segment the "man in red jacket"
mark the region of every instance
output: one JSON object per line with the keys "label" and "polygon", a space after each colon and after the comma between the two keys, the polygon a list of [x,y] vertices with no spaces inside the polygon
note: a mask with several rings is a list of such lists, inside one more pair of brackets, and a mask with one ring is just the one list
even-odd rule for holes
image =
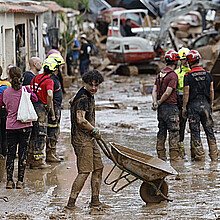
{"label": "man in red jacket", "polygon": [[42,66],[44,69],[44,73],[38,75],[34,77],[31,83],[31,89],[37,94],[38,98],[38,102],[33,104],[38,116],[38,121],[33,123],[33,127],[30,144],[30,150],[28,159],[28,163],[30,166],[30,168],[47,168],[48,166],[43,159],[44,157],[43,152],[44,146],[46,142],[47,130],[47,122],[48,112],[50,112],[51,118],[54,122],[55,118],[56,120],[53,105],[53,92],[54,82],[50,77],[58,68],[57,62],[52,58],[47,58],[44,62]]}
{"label": "man in red jacket", "polygon": [[179,58],[180,60],[178,53],[173,50],[169,50],[165,55],[165,59],[167,66],[157,75],[152,94],[153,102],[153,106],[152,108],[155,112],[158,108],[158,119],[159,123],[158,126],[159,130],[157,136],[157,144],[156,146],[158,157],[163,160],[167,160],[166,155],[165,143],[167,135],[167,129],[169,133],[169,150],[170,160],[180,160],[179,153],[179,149],[178,145],[179,139],[179,113],[177,105],[177,95],[176,90],[178,81],[178,77],[174,70],[176,69]]}

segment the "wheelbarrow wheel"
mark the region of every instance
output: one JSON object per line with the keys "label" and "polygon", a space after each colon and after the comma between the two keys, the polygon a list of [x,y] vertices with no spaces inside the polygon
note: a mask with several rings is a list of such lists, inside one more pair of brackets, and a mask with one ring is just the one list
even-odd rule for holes
{"label": "wheelbarrow wheel", "polygon": [[[143,182],[140,188],[140,195],[143,201],[147,203],[159,203],[164,200],[166,199],[161,196],[162,195],[156,195],[156,190],[151,184],[144,182]],[[160,190],[166,197],[168,193],[168,186],[166,182],[164,180],[160,188]],[[157,188],[162,180],[156,180],[152,182]]]}

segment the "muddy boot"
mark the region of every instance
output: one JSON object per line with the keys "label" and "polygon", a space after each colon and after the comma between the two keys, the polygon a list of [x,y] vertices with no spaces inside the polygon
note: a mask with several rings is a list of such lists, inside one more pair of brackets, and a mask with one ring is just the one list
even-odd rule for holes
{"label": "muddy boot", "polygon": [[0,183],[3,179],[3,177],[5,170],[5,161],[6,161],[5,157],[1,154],[0,155]]}
{"label": "muddy boot", "polygon": [[180,155],[179,150],[170,150],[169,153],[171,162],[172,161],[182,161],[182,159],[179,155],[179,153]]}
{"label": "muddy boot", "polygon": [[156,147],[158,158],[163,160],[166,161],[167,160],[166,153],[165,144],[165,140],[157,140],[157,146]]}
{"label": "muddy boot", "polygon": [[43,160],[44,159],[40,159],[38,160],[33,160],[33,161],[30,167],[32,169],[45,169],[50,167],[51,165],[46,164]]}
{"label": "muddy boot", "polygon": [[196,159],[195,158],[196,154],[194,145],[192,140],[190,141],[191,149],[190,147],[191,153],[191,159],[192,161]]}
{"label": "muddy boot", "polygon": [[62,161],[64,161],[64,157],[63,156],[59,156],[56,152],[56,148],[53,148],[52,151],[53,155],[57,156],[55,157]]}
{"label": "muddy boot", "polygon": [[26,161],[27,168],[30,168],[32,165],[34,159],[34,155],[31,153],[27,153],[27,163]]}
{"label": "muddy boot", "polygon": [[201,142],[196,140],[193,140],[192,138],[191,153],[191,158],[193,157],[195,161],[205,161],[205,153]]}
{"label": "muddy boot", "polygon": [[183,142],[179,142],[178,144],[179,148],[179,154],[180,158],[184,159],[185,158],[185,154],[184,143]]}
{"label": "muddy boot", "polygon": [[62,161],[53,154],[51,149],[47,149],[46,154],[46,162],[57,163]]}
{"label": "muddy boot", "polygon": [[169,152],[170,160],[173,161],[180,161],[183,159],[178,155],[180,154],[179,149],[179,144],[178,146],[179,140],[179,132],[177,131],[173,132],[169,132]]}
{"label": "muddy boot", "polygon": [[69,199],[67,205],[64,207],[71,210],[75,209],[76,206],[75,205],[76,199],[69,197]]}
{"label": "muddy boot", "polygon": [[216,144],[216,140],[208,140],[209,152],[210,152],[209,155],[212,161],[218,161],[218,149]]}

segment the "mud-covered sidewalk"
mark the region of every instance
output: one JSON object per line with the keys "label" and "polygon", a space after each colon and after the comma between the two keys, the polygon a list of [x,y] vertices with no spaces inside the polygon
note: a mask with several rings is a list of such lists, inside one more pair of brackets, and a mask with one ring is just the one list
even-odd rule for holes
{"label": "mud-covered sidewalk", "polygon": [[[90,178],[86,183],[77,201],[77,209],[74,211],[69,211],[64,209],[68,199],[72,183],[77,173],[76,166],[76,159],[70,141],[70,113],[68,109],[67,99],[74,94],[77,88],[73,86],[69,89],[65,99],[64,108],[62,111],[61,132],[58,144],[58,153],[64,156],[64,162],[57,164],[52,164],[51,167],[45,170],[35,170],[27,169],[25,178],[26,188],[22,190],[12,189],[14,190],[5,190],[6,178],[0,184],[0,197],[5,196],[9,197],[9,202],[0,201],[0,219],[121,219],[220,219],[220,171],[219,162],[215,163],[210,161],[208,154],[208,148],[205,136],[204,131],[201,132],[202,139],[206,155],[206,160],[204,163],[200,162],[191,162],[190,157],[189,140],[190,134],[187,127],[185,139],[186,154],[186,160],[181,163],[172,164],[180,174],[180,180],[176,180],[174,175],[166,178],[169,188],[168,196],[174,201],[172,202],[163,201],[159,204],[145,204],[140,197],[139,192],[141,181],[137,181],[117,194],[111,191],[111,188],[103,183],[101,189],[101,201],[112,207],[102,210],[93,209],[89,208],[90,196]],[[157,125],[156,112],[151,110],[151,95],[143,96],[140,91],[140,81],[147,81],[152,84],[155,76],[145,75],[136,77],[124,77],[114,76],[110,79],[107,79],[101,86],[96,97],[96,103],[97,107],[96,116],[96,122],[97,126],[101,131],[105,140],[109,142],[111,141],[151,155],[156,156],[155,146],[156,140]],[[218,148],[220,145],[220,112],[214,112],[215,130]],[[103,178],[114,164],[102,153],[103,162],[105,166]],[[15,179],[16,181],[17,166],[15,168]]]}

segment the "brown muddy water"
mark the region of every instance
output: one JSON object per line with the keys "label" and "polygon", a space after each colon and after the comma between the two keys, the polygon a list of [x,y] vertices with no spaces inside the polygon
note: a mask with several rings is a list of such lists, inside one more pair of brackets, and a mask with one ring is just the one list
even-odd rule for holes
{"label": "brown muddy water", "polygon": [[[169,187],[168,197],[174,200],[171,202],[164,201],[158,204],[145,204],[140,197],[139,192],[141,181],[137,181],[118,193],[113,193],[108,185],[102,184],[100,197],[103,202],[111,207],[105,210],[89,209],[90,195],[91,191],[90,186],[90,179],[88,179],[77,201],[77,209],[74,211],[68,211],[64,209],[69,196],[72,183],[77,173],[76,166],[76,159],[70,143],[70,116],[67,103],[68,98],[77,90],[74,86],[68,90],[69,94],[64,97],[66,101],[64,104],[65,108],[62,112],[61,131],[58,144],[58,153],[64,156],[65,160],[59,164],[52,164],[51,167],[45,170],[33,170],[27,169],[25,178],[26,188],[22,190],[5,190],[6,176],[0,184],[0,196],[8,196],[9,202],[0,201],[0,219],[121,219],[220,219],[220,173],[219,162],[215,163],[211,162],[208,153],[208,148],[205,136],[204,131],[200,132],[206,154],[206,162],[190,162],[189,138],[190,134],[187,126],[185,137],[186,160],[180,163],[172,164],[180,174],[180,180],[176,180],[174,176],[169,176],[165,179]],[[96,97],[96,103],[97,107],[96,116],[96,122],[97,126],[101,131],[105,140],[109,142],[114,142],[151,155],[156,156],[155,146],[156,140],[157,124],[156,113],[151,110],[151,95],[144,96],[139,92],[140,85],[140,81],[148,81],[153,84],[154,77],[146,75],[133,78],[121,77],[115,76],[103,83]],[[216,137],[218,146],[220,146],[220,112],[215,112],[214,115]],[[105,177],[114,164],[102,153],[103,162],[105,166],[103,177]],[[17,165],[15,168],[15,180],[16,182]]]}

